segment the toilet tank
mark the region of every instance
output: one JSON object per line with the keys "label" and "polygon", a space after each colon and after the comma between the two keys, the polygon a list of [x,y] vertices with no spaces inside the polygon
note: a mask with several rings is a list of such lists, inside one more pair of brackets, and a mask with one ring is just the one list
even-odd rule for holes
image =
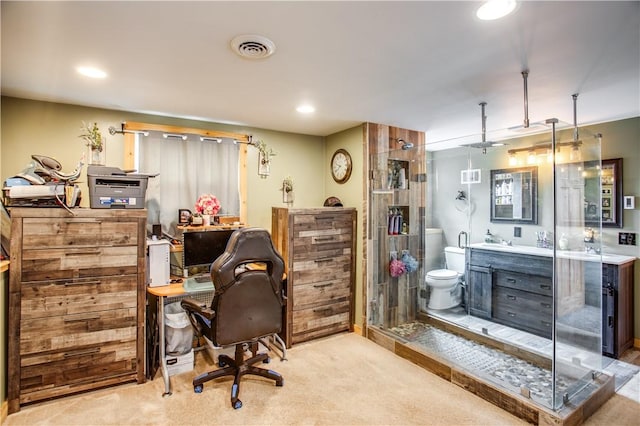
{"label": "toilet tank", "polygon": [[445,249],[446,269],[453,270],[461,274],[465,274],[465,250],[461,248],[455,247],[446,247]]}
{"label": "toilet tank", "polygon": [[429,271],[443,268],[444,263],[443,262],[443,233],[442,229],[436,228],[425,228],[425,250],[424,271]]}

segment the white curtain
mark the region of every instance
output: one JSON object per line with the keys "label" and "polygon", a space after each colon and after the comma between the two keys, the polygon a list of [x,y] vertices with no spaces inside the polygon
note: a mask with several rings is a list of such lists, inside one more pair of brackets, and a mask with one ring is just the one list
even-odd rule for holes
{"label": "white curtain", "polygon": [[172,137],[164,138],[162,133],[150,132],[149,136],[137,135],[139,167],[140,173],[160,173],[157,177],[149,179],[147,193],[148,225],[161,223],[163,232],[176,236],[175,227],[178,223],[178,209],[188,209],[193,212],[197,198],[203,194],[214,194],[221,204],[219,215],[239,216],[240,208],[239,179],[239,146],[226,139],[221,143],[213,141],[201,141],[198,135],[188,135],[187,140]]}

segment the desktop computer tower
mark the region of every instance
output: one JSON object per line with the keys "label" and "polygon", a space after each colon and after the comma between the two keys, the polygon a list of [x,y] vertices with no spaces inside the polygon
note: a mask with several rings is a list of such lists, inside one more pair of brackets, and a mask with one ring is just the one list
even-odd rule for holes
{"label": "desktop computer tower", "polygon": [[162,286],[170,283],[170,242],[166,240],[147,240],[147,284],[151,287]]}

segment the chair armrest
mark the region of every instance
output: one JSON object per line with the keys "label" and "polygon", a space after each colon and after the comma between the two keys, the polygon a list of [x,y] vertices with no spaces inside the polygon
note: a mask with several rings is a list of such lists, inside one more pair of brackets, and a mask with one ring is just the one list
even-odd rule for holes
{"label": "chair armrest", "polygon": [[187,311],[187,314],[196,313],[200,315],[210,321],[215,317],[215,312],[211,309],[206,307],[202,307],[196,300],[188,298],[181,300],[181,307]]}

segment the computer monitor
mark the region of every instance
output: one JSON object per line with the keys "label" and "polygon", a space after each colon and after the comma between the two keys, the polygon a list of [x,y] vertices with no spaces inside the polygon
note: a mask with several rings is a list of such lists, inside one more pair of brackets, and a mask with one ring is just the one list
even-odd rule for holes
{"label": "computer monitor", "polygon": [[223,230],[192,231],[183,233],[183,265],[184,275],[187,276],[209,271],[211,265],[218,257],[224,253],[229,239],[235,229],[227,229]]}

